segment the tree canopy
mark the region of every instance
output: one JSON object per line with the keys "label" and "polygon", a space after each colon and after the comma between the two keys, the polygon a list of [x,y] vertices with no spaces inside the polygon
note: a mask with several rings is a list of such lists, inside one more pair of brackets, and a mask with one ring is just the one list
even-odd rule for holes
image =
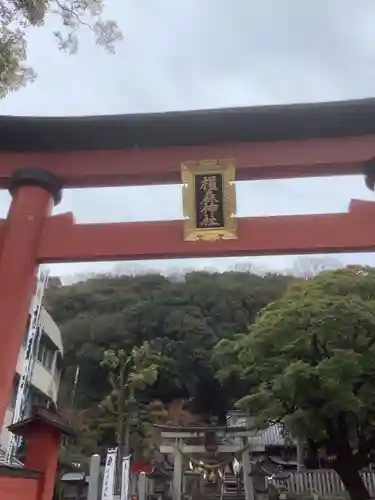
{"label": "tree canopy", "polygon": [[247,333],[238,335],[235,339],[223,339],[216,348],[216,358],[225,359],[220,374],[224,380],[235,374],[245,380],[249,389],[248,394],[238,401],[237,405],[253,414],[259,424],[264,426],[276,422],[281,422],[296,436],[302,437],[324,450],[329,458],[331,465],[339,474],[352,498],[358,500],[370,498],[357,472],[370,462],[375,444],[375,269],[349,266],[345,269],[325,272],[312,279],[301,281],[290,286],[283,296],[270,304],[259,313]]}
{"label": "tree canopy", "polygon": [[164,360],[155,383],[144,391],[148,400],[157,399],[167,402],[176,399],[193,399],[197,410],[203,414],[221,415],[236,397],[235,391],[226,389],[215,377],[216,370],[211,361],[212,349],[221,338],[229,338],[245,329],[260,309],[282,294],[291,278],[274,274],[259,276],[250,272],[246,273],[232,272],[224,273],[192,272],[178,280],[154,274],[136,276],[104,277],[95,278],[69,286],[51,287],[48,291],[46,306],[62,331],[64,346],[66,393],[63,384],[61,398],[69,401],[72,382],[78,363],[81,369],[76,395],[75,405],[83,409],[99,404],[111,390],[106,371],[100,364],[107,349],[130,351],[135,347],[149,341],[156,350],[162,353]]}
{"label": "tree canopy", "polygon": [[123,37],[116,23],[111,20],[105,20],[103,16],[103,0],[52,0],[48,2],[44,0],[0,0],[0,99],[6,96],[9,92],[17,90],[28,82],[33,80],[36,76],[32,68],[27,65],[27,36],[31,27],[41,27],[51,14],[59,19],[61,29],[54,30],[53,35],[59,48],[70,53],[76,53],[79,43],[78,32],[81,27],[92,31],[97,43],[111,52],[115,49],[113,45]]}

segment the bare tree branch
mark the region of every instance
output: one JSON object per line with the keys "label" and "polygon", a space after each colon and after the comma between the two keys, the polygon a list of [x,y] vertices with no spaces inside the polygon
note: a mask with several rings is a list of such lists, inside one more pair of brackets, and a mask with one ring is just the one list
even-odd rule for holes
{"label": "bare tree branch", "polygon": [[10,92],[17,90],[36,78],[35,72],[26,64],[27,54],[27,37],[29,28],[43,25],[47,14],[51,14],[59,17],[61,22],[61,29],[53,33],[59,48],[71,54],[76,53],[79,47],[79,32],[80,28],[88,29],[94,36],[97,44],[103,47],[110,53],[114,53],[114,44],[122,39],[122,34],[115,21],[106,20],[102,17],[103,11],[103,0],[52,0],[48,2],[44,0],[0,0],[0,99],[4,97]]}

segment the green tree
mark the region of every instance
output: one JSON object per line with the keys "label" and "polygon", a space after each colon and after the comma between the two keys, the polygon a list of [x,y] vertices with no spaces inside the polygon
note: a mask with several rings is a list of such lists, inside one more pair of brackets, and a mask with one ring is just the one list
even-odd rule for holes
{"label": "green tree", "polygon": [[27,33],[30,28],[42,26],[47,16],[51,14],[59,18],[62,30],[57,30],[53,34],[60,49],[74,54],[78,48],[78,30],[82,27],[92,31],[98,44],[113,52],[114,43],[123,37],[114,21],[104,20],[102,16],[104,4],[102,0],[53,0],[49,1],[43,0],[0,0],[0,99],[12,91],[17,90],[28,82],[33,80],[36,76],[33,70],[26,65],[27,53]]}
{"label": "green tree", "polygon": [[135,347],[129,352],[122,350],[116,352],[112,350],[106,350],[101,364],[108,370],[109,380],[112,390],[100,405],[106,412],[107,421],[109,426],[116,425],[117,431],[117,442],[120,457],[128,454],[135,439],[134,435],[143,437],[137,443],[142,449],[151,431],[148,421],[140,417],[145,416],[144,406],[137,396],[149,386],[155,383],[158,376],[158,370],[162,359],[160,353],[156,352],[150,344],[146,342],[139,347]]}
{"label": "green tree", "polygon": [[365,500],[370,497],[358,471],[371,461],[375,441],[375,270],[370,268],[350,267],[345,269],[325,272],[314,278],[291,286],[282,298],[272,303],[261,312],[246,334],[238,336],[235,341],[221,340],[216,349],[216,357],[222,360],[221,378],[237,374],[246,380],[251,391],[238,402],[238,406],[254,415],[259,425],[265,426],[280,421],[297,436],[302,436],[327,453],[332,467],[336,470],[353,500]]}

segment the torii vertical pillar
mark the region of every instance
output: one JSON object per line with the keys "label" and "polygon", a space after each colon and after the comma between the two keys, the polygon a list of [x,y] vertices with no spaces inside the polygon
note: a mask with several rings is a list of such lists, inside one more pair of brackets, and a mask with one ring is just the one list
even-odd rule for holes
{"label": "torii vertical pillar", "polygon": [[180,440],[177,439],[175,444],[174,457],[173,481],[172,500],[182,500],[182,487],[183,465],[183,457],[179,447],[180,447]]}
{"label": "torii vertical pillar", "polygon": [[[250,452],[251,451],[246,447],[242,453],[242,464],[243,480],[245,496],[245,500],[255,500],[254,490],[254,486],[252,477],[250,475],[251,471]],[[244,446],[249,442],[245,437],[241,440]]]}
{"label": "torii vertical pillar", "polygon": [[23,340],[32,296],[35,291],[37,267],[37,252],[44,225],[52,210],[53,202],[58,203],[61,198],[62,183],[57,177],[48,172],[33,168],[24,168],[13,173],[9,189],[13,197],[5,225],[5,233],[1,248],[0,261],[0,423],[4,421],[5,413],[9,400],[18,357]]}

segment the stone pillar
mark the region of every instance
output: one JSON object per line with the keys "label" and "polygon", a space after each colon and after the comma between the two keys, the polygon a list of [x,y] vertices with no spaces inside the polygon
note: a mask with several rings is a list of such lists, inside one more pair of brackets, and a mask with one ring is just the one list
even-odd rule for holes
{"label": "stone pillar", "polygon": [[183,463],[183,457],[181,453],[178,448],[182,444],[176,439],[176,445],[174,453],[174,466],[173,479],[173,483],[172,500],[182,500],[182,485]]}
{"label": "stone pillar", "polygon": [[141,472],[139,473],[138,482],[138,500],[146,500],[147,494],[147,477],[145,472]]}
{"label": "stone pillar", "polygon": [[[243,479],[245,495],[245,500],[254,500],[255,498],[253,480],[251,476],[249,475],[251,471],[250,454],[248,446],[242,453],[242,463]],[[248,438],[242,438],[242,443],[245,447],[248,442]]]}
{"label": "stone pillar", "polygon": [[29,312],[31,297],[35,293],[37,266],[37,253],[44,225],[51,212],[54,198],[56,204],[60,201],[62,184],[58,178],[48,172],[32,168],[15,171],[11,180],[10,191],[13,197],[5,225],[4,237],[0,247],[0,378],[0,423],[4,421],[6,410],[10,397],[17,360],[23,340]]}
{"label": "stone pillar", "polygon": [[187,489],[187,479],[185,474],[183,470],[182,475],[182,487],[181,485],[182,491],[182,495],[184,495],[186,493]]}
{"label": "stone pillar", "polygon": [[297,458],[297,465],[298,471],[302,471],[303,470],[305,465],[304,458],[304,443],[302,439],[298,438],[296,438]]}
{"label": "stone pillar", "polygon": [[88,495],[87,500],[99,500],[99,493],[100,471],[100,456],[96,454],[91,457],[90,463],[89,480],[88,491]]}

